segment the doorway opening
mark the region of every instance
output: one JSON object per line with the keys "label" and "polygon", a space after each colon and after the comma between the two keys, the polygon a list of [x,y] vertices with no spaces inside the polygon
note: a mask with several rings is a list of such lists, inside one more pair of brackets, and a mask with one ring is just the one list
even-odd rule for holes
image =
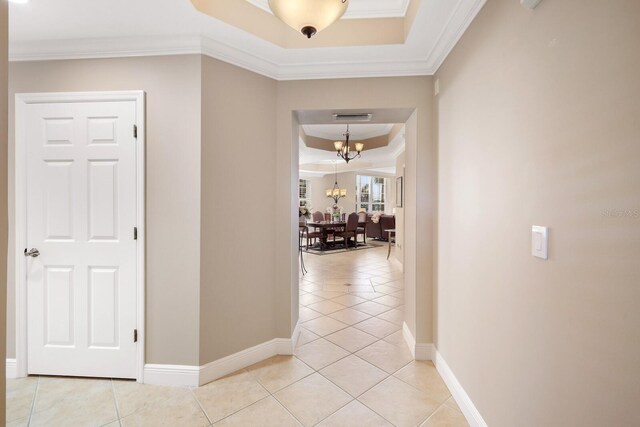
{"label": "doorway opening", "polygon": [[[406,187],[415,188],[415,175],[409,183],[405,171],[405,157],[407,126],[416,126],[414,109],[391,109],[325,110],[307,110],[295,112],[293,135],[297,135],[298,175],[294,177],[297,183],[298,225],[299,275],[293,298],[298,297],[296,320],[300,333],[297,346],[303,357],[332,350],[356,353],[361,357],[378,352],[384,347],[387,351],[396,352],[398,361],[413,360],[413,354],[405,338],[406,321],[405,294],[415,295],[415,283],[405,283],[405,235],[407,231],[405,216]],[[346,142],[347,124],[349,128],[352,154],[356,143],[365,145],[360,155],[348,162],[338,155],[336,141]],[[350,213],[358,216],[355,235],[345,233]],[[367,116],[367,122],[353,121],[355,116]],[[409,132],[415,139],[416,131]]]}

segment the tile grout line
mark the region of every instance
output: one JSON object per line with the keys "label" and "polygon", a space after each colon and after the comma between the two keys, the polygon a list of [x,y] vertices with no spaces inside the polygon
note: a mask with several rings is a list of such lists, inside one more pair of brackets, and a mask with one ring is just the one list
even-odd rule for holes
{"label": "tile grout line", "polygon": [[297,358],[294,353],[292,357],[299,361],[309,368],[313,371],[313,373],[306,375],[293,383],[281,388],[277,390],[273,393],[263,385],[259,378],[252,373],[252,372],[247,370],[250,376],[258,382],[269,394],[268,396],[254,403],[254,404],[269,397],[273,398],[290,416],[300,424],[303,425],[303,423],[287,408],[280,401],[275,394],[291,385],[296,383],[312,375],[317,372],[313,368],[308,365],[303,361]]}
{"label": "tile grout line", "polygon": [[[200,409],[209,423],[209,427],[210,426],[214,425],[206,411],[197,397],[195,393],[195,388],[188,387],[192,396]],[[233,414],[229,415],[230,416]]]}
{"label": "tile grout line", "polygon": [[27,426],[30,426],[32,417],[35,409],[35,405],[38,392],[40,383],[40,376],[37,377],[36,387],[32,401],[31,408],[28,419]]}
{"label": "tile grout line", "polygon": [[[368,299],[358,304],[355,304],[347,307],[370,316],[369,318],[353,324],[349,325],[349,327],[353,327],[354,329],[362,332],[376,338],[376,340],[363,348],[363,349],[376,344],[380,342],[384,342],[385,344],[389,344],[397,348],[404,348],[406,347],[399,346],[384,340],[388,337],[398,332],[397,330],[380,338],[360,329],[355,326],[374,317],[377,319],[385,321],[396,326],[397,324],[386,319],[377,316],[390,312],[392,310],[401,310],[397,307],[401,307],[405,304],[401,304],[397,306],[391,307],[386,304],[380,302],[376,302],[375,299],[381,298],[385,296],[390,296],[390,293],[381,292],[376,290],[376,286],[370,278],[369,280],[373,289],[374,289],[374,293],[379,293],[380,296],[373,298]],[[320,371],[342,360],[351,355],[353,355],[365,363],[375,367],[385,374],[385,377],[351,400],[347,405],[354,401],[354,400],[358,402],[368,408],[373,412],[389,423],[393,424],[383,416],[371,408],[370,408],[358,399],[363,395],[384,381],[392,377],[397,380],[398,380],[414,389],[418,390],[409,384],[396,377],[395,374],[409,365],[416,361],[413,358],[408,362],[397,369],[390,373],[366,360],[356,353],[362,349],[353,352],[333,342],[326,337],[328,337],[341,331],[345,330],[347,328],[343,328],[325,335],[316,334],[320,337],[319,339],[324,339],[329,342],[348,352],[349,355],[339,359],[320,369],[315,371],[318,373],[324,378],[345,392],[351,397],[353,397],[346,390],[342,389],[339,385],[334,383],[331,379],[327,377]],[[372,315],[368,313],[360,311],[354,307],[360,304],[364,304],[366,302],[374,302],[388,308],[388,309],[382,312]],[[323,420],[325,420],[335,413],[342,409],[346,404],[336,411],[324,418]],[[331,316],[332,313],[327,314],[319,313],[325,318],[329,317],[333,319]],[[326,300],[338,303],[337,301],[332,301],[343,296],[338,296],[333,298]],[[402,289],[396,289],[393,293],[397,292],[402,291]],[[391,280],[384,283],[389,283],[395,280]],[[311,342],[316,341],[317,339],[310,341]],[[434,413],[440,408],[438,407]],[[346,292],[345,295],[349,295]],[[303,322],[301,325],[305,324]]]}
{"label": "tile grout line", "polygon": [[351,399],[348,402],[341,406],[333,412],[326,416],[316,423],[315,422],[314,426],[318,425],[327,419],[347,406],[353,402],[357,400],[357,399],[352,397],[350,394],[345,392]]}
{"label": "tile grout line", "polygon": [[419,423],[418,426],[421,426],[434,416],[444,405],[445,407],[445,403],[444,402],[438,406],[427,418]]}
{"label": "tile grout line", "polygon": [[111,383],[111,389],[114,402],[114,405],[116,410],[117,420],[120,426],[122,425],[121,421],[121,418],[119,410],[118,400],[115,391],[115,387],[114,383],[113,378],[110,379]]}

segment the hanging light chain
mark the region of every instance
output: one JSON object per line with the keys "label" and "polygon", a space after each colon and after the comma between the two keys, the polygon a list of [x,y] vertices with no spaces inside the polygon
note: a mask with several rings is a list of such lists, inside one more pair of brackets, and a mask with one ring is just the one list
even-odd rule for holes
{"label": "hanging light chain", "polygon": [[347,130],[345,134],[345,143],[338,141],[334,143],[334,147],[337,152],[337,156],[341,157],[347,163],[352,160],[358,157],[361,157],[361,152],[363,148],[363,144],[359,143],[356,144],[356,154],[351,155],[350,142],[350,137],[349,126],[347,123]]}

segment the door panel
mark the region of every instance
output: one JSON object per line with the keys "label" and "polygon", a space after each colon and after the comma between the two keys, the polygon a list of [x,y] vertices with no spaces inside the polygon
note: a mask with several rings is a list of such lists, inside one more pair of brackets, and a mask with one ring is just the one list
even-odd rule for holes
{"label": "door panel", "polygon": [[136,243],[133,233],[136,222],[136,141],[133,135],[133,127],[136,122],[136,104],[132,101],[28,104],[27,109],[27,246],[39,249],[40,257],[27,259],[28,373],[33,374],[136,378],[136,345],[133,338],[136,327]]}

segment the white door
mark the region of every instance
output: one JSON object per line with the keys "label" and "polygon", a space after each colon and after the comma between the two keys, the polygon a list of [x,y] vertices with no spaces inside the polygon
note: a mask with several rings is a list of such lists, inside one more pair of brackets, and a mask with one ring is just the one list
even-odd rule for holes
{"label": "white door", "polygon": [[39,257],[26,256],[27,288],[28,374],[136,378],[136,344],[133,339],[136,326],[136,243],[134,229],[136,225],[136,140],[133,133],[136,120],[136,101],[114,102],[81,102],[29,104],[25,107],[26,179],[26,242],[28,250],[37,249]]}

